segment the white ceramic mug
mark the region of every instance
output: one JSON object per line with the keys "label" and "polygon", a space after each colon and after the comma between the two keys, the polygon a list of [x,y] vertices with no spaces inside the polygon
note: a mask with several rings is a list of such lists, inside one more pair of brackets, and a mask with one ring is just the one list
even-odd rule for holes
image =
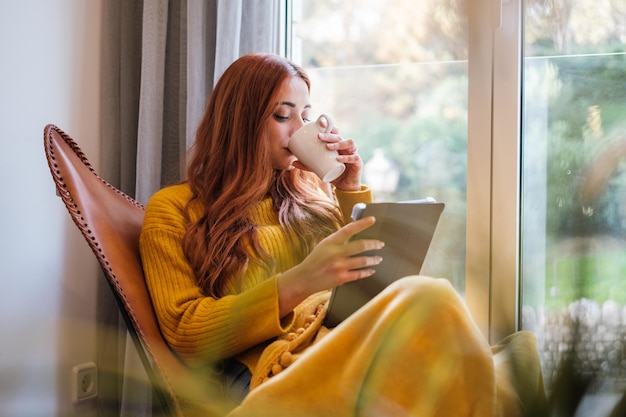
{"label": "white ceramic mug", "polygon": [[[299,161],[305,165],[317,175],[325,182],[331,182],[338,178],[345,170],[345,164],[337,161],[338,151],[327,149],[326,142],[322,141],[318,138],[318,134],[324,132],[330,132],[333,127],[333,122],[331,117],[326,114],[321,114],[316,121],[310,122],[304,125],[295,132],[291,137],[288,144],[290,151],[297,157]],[[322,119],[326,119],[326,128],[320,123]]]}

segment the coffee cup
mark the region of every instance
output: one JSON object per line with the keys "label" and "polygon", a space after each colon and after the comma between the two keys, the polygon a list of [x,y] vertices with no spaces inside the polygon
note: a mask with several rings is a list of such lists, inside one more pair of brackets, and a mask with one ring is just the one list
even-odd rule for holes
{"label": "coffee cup", "polygon": [[[321,114],[315,121],[307,123],[294,132],[289,141],[288,146],[290,150],[298,159],[301,163],[305,165],[317,175],[325,182],[331,182],[338,178],[345,170],[345,165],[337,160],[338,154],[337,150],[330,150],[326,148],[326,143],[318,138],[318,134],[330,132],[333,127],[333,122],[331,117],[326,114]],[[325,128],[321,123],[324,118],[326,122]]]}

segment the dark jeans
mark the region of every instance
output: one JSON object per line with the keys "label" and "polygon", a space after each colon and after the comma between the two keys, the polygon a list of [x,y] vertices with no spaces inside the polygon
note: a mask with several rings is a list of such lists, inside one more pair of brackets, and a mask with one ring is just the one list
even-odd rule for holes
{"label": "dark jeans", "polygon": [[251,380],[251,373],[245,365],[234,359],[228,359],[224,361],[224,369],[222,375],[223,386],[227,397],[238,404],[242,402],[246,395],[248,394]]}

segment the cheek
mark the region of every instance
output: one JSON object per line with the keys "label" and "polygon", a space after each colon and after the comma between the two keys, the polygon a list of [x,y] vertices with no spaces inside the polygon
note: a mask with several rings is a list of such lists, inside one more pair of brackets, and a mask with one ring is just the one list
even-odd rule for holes
{"label": "cheek", "polygon": [[288,126],[285,124],[277,124],[271,128],[269,132],[270,140],[274,148],[275,147],[282,148],[287,147],[288,142],[290,137],[290,132]]}

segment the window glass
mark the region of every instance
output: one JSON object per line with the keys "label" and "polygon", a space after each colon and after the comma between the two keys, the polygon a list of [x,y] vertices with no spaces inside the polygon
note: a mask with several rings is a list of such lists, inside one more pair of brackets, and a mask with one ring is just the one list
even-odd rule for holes
{"label": "window glass", "polygon": [[376,201],[395,201],[415,199],[431,196],[447,204],[422,272],[431,275],[449,278],[460,292],[464,290],[465,274],[465,253],[468,79],[467,71],[468,35],[466,4],[464,0],[396,0],[392,4],[378,0],[294,0],[292,58],[306,69],[311,78],[313,114],[330,113],[344,137],[353,137],[359,145],[359,152],[365,162],[364,181],[373,189]]}
{"label": "window glass", "polygon": [[574,348],[582,372],[597,373],[605,381],[625,376],[624,339],[626,320],[626,173],[626,49],[626,3],[620,0],[580,0],[576,1],[526,0],[524,4],[524,48],[522,162],[522,326],[537,331],[546,379],[550,382],[555,377],[559,359]]}

